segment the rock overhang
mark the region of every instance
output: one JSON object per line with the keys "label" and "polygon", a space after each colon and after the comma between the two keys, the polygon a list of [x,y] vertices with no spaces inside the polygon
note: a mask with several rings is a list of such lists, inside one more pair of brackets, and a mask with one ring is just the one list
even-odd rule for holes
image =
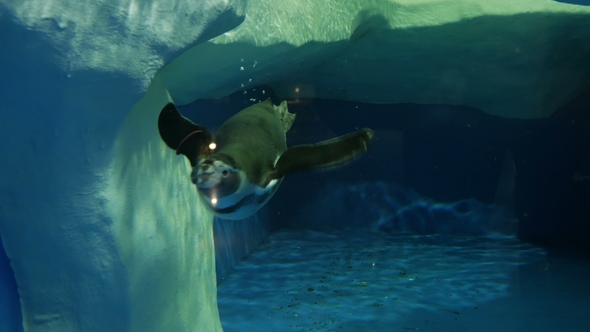
{"label": "rock overhang", "polygon": [[590,8],[547,1],[529,1],[490,3],[478,0],[444,1],[350,1],[345,2],[327,1],[307,6],[272,5],[266,1],[250,1],[244,22],[236,28],[206,42],[193,47],[167,65],[160,73],[173,99],[181,105],[202,98],[217,98],[260,85],[268,85],[282,98],[322,98],[377,103],[408,103],[465,105],[477,108],[487,113],[504,117],[525,119],[547,117],[580,93],[590,88],[590,65],[586,60],[590,55]]}

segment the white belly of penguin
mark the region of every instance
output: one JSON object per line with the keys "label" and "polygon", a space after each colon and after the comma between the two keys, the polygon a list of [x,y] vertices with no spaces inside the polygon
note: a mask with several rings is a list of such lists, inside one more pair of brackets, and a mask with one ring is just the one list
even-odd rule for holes
{"label": "white belly of penguin", "polygon": [[265,205],[274,194],[278,188],[282,179],[276,180],[272,180],[264,189],[249,182],[246,175],[240,171],[240,186],[233,194],[221,197],[213,195],[211,197],[203,196],[212,211],[219,217],[223,219],[238,220],[247,218],[257,212],[261,207]]}

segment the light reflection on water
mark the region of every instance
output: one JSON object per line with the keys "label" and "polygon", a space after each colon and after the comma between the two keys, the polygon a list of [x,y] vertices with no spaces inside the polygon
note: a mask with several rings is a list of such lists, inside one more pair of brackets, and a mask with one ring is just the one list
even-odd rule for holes
{"label": "light reflection on water", "polygon": [[509,296],[511,281],[518,266],[525,264],[537,264],[540,270],[544,263],[544,251],[529,245],[521,244],[513,237],[446,237],[405,234],[393,236],[358,229],[327,232],[317,232],[301,230],[287,230],[276,233],[253,254],[237,266],[235,271],[218,286],[218,303],[224,331],[293,331],[297,330],[332,331],[352,331],[371,326],[371,330],[399,325],[401,318],[415,310],[437,311],[451,315],[458,315],[467,310],[472,310],[487,301]]}

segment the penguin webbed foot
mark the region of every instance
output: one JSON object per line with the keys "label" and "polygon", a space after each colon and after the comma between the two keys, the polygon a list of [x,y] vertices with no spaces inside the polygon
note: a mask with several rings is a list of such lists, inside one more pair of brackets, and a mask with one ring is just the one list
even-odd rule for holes
{"label": "penguin webbed foot", "polygon": [[354,132],[338,137],[312,144],[293,146],[281,155],[272,174],[272,178],[278,179],[287,174],[300,171],[322,171],[329,170],[341,167],[350,163],[362,156],[367,150],[374,137],[373,131],[368,128],[363,128]]}
{"label": "penguin webbed foot", "polygon": [[194,123],[188,119],[182,116],[173,103],[167,103],[159,114],[158,124],[159,134],[168,147],[175,150],[177,154],[182,154],[186,156],[193,167],[194,167],[202,156],[210,153],[209,145],[213,140],[213,135],[203,126]]}

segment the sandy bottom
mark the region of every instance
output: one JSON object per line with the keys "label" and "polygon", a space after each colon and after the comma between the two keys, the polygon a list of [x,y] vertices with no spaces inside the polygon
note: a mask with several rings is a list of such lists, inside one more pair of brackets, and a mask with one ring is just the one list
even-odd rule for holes
{"label": "sandy bottom", "polygon": [[590,264],[587,260],[546,253],[543,249],[520,243],[512,237],[449,237],[402,234],[394,236],[362,230],[320,232],[301,230],[284,230],[274,234],[248,258],[237,266],[235,271],[221,282],[218,288],[218,303],[224,332],[271,331],[548,331],[590,331]]}

